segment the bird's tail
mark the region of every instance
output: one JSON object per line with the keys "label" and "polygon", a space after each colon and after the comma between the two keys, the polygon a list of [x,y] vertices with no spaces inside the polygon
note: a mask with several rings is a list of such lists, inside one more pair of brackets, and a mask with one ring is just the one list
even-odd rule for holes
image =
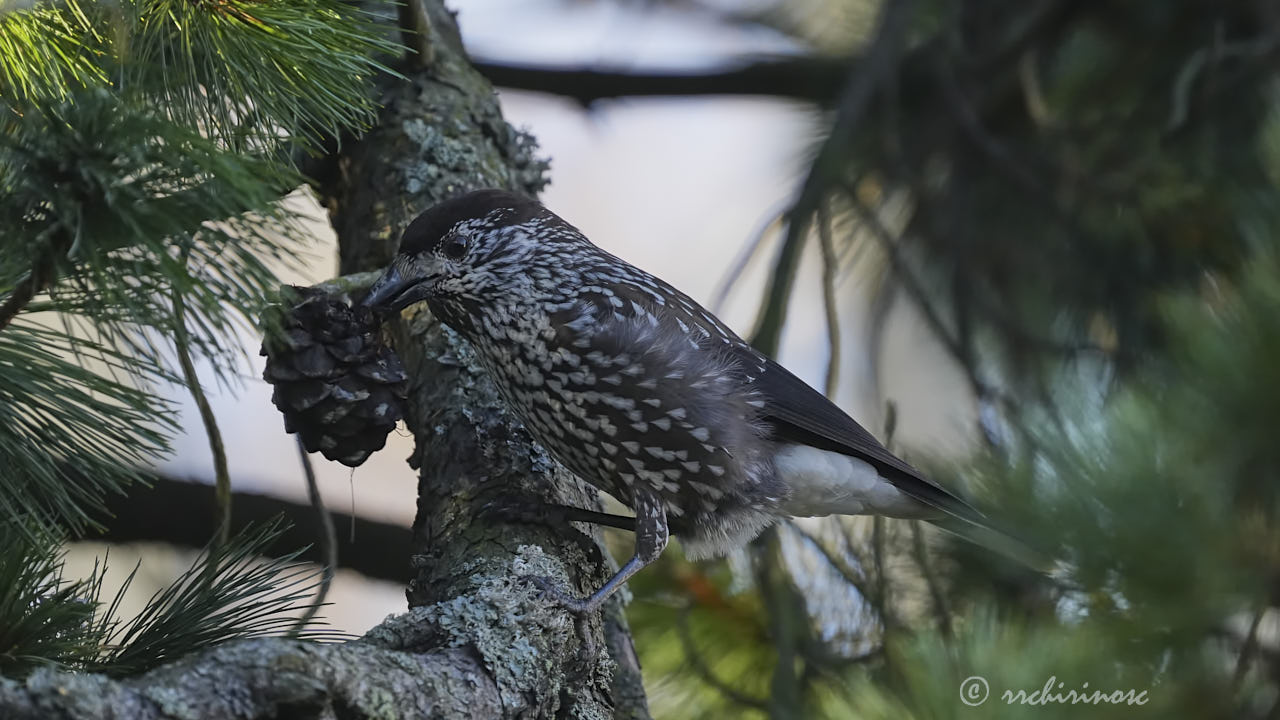
{"label": "bird's tail", "polygon": [[1055,573],[1060,564],[1053,554],[1020,537],[1016,533],[997,527],[991,520],[966,505],[969,510],[962,515],[944,508],[944,513],[941,517],[928,520],[931,524],[944,531],[992,551],[1033,570],[1047,575]]}
{"label": "bird's tail", "polygon": [[911,497],[937,511],[936,515],[924,518],[933,525],[949,533],[988,549],[1041,573],[1050,574],[1058,567],[1059,563],[1050,552],[1036,547],[1032,542],[1022,539],[1018,533],[1004,528],[965,500],[940,486],[919,476],[892,476],[896,486]]}

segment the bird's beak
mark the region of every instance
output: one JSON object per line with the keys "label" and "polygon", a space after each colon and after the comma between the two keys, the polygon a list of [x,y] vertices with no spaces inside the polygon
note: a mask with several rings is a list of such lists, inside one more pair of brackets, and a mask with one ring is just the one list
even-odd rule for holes
{"label": "bird's beak", "polygon": [[413,277],[406,277],[397,263],[393,262],[374,283],[362,304],[371,308],[396,312],[416,302],[426,299],[428,293],[425,278]]}

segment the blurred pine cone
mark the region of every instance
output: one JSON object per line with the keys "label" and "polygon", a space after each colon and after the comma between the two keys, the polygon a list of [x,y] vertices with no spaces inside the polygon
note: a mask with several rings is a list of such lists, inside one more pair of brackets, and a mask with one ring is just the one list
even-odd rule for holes
{"label": "blurred pine cone", "polygon": [[385,446],[386,438],[403,414],[401,404],[407,396],[407,376],[397,356],[380,339],[378,322],[370,308],[351,306],[341,298],[319,289],[295,286],[285,294],[285,304],[272,307],[264,321],[269,330],[260,353],[267,357],[263,378],[274,385],[273,402],[284,415],[286,432],[298,434],[306,449],[353,468],[363,463],[371,453]]}

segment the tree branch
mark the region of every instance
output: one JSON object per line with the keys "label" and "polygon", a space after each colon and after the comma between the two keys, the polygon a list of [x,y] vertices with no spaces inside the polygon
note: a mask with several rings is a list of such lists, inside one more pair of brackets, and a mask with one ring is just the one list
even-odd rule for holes
{"label": "tree branch", "polygon": [[231,643],[127,680],[115,680],[99,675],[64,673],[41,669],[22,682],[0,677],[0,704],[9,720],[45,720],[51,717],[78,720],[129,718],[133,720],[192,720],[203,718],[385,717],[390,702],[406,715],[419,717],[494,718],[503,716],[501,692],[477,657],[462,646],[416,654],[388,647],[387,641],[397,638],[386,623],[358,642],[328,645],[278,639],[259,639]]}
{"label": "tree branch", "polygon": [[[185,302],[179,289],[173,288],[172,295],[175,352],[180,365],[185,383],[197,407],[207,438],[213,460],[215,480],[214,486],[216,517],[214,537],[218,546],[225,545],[229,539],[233,497],[225,447],[216,418],[198,377],[191,353],[185,315]],[[186,257],[184,252],[183,261],[185,267]]]}
{"label": "tree branch", "polygon": [[[477,635],[465,638],[497,682],[503,698],[503,717],[590,716],[649,717],[618,598],[581,628],[591,645],[618,653],[611,668],[602,656],[585,663],[572,618],[556,604],[543,600],[530,609],[519,602],[512,584],[519,575],[546,575],[575,595],[597,588],[612,572],[613,565],[595,533],[588,537],[573,527],[479,519],[481,508],[499,498],[511,496],[587,508],[598,507],[599,493],[556,465],[513,419],[467,345],[423,310],[388,325],[391,341],[413,380],[405,419],[417,442],[410,464],[420,472],[417,517],[414,524],[415,576],[408,589],[409,606],[430,610],[475,608],[476,589],[499,588],[512,607],[458,618]],[[438,1],[426,3],[435,56],[430,67],[411,75],[408,82],[385,76],[380,82],[381,113],[376,127],[361,139],[344,145],[334,173],[318,188],[338,235],[343,274],[380,268],[393,256],[400,231],[423,209],[469,189],[500,186],[534,195],[545,183],[546,163],[534,157],[532,138],[513,130],[502,118],[492,87],[451,44],[454,20]]]}
{"label": "tree branch", "polygon": [[832,399],[837,388],[841,355],[841,339],[836,290],[836,277],[838,266],[832,235],[830,211],[825,204],[818,208],[818,227],[822,264],[822,293],[829,351],[824,387],[824,394]]}
{"label": "tree branch", "polygon": [[[210,485],[158,476],[146,477],[146,487],[136,487],[127,495],[108,496],[105,503],[107,516],[101,520],[102,532],[82,539],[113,543],[157,542],[193,549],[203,548],[215,531],[214,513],[205,511],[212,496]],[[410,528],[336,512],[336,522],[341,525],[354,524],[355,543],[349,543],[342,537],[335,537],[341,561],[340,566],[374,579],[403,583],[408,581],[411,540]],[[267,522],[282,515],[291,525],[275,546],[266,549],[271,554],[279,556],[310,544],[300,557],[303,561],[325,564],[327,555],[316,542],[323,532],[313,506],[267,495],[239,492],[232,495],[236,511],[229,530],[234,536],[250,525]]]}
{"label": "tree branch", "polygon": [[851,58],[801,57],[796,58],[764,59],[730,68],[706,71],[652,72],[601,69],[593,67],[558,67],[479,60],[474,66],[496,86],[553,94],[569,98],[586,107],[599,100],[632,96],[702,96],[713,95],[778,96],[828,104],[838,95],[850,65]]}
{"label": "tree branch", "polygon": [[930,560],[924,539],[924,532],[920,522],[912,520],[910,524],[912,537],[912,553],[918,567],[926,582],[926,586],[930,594],[932,609],[936,618],[939,631],[945,640],[950,641],[953,635],[950,607]]}
{"label": "tree branch", "polygon": [[33,274],[20,283],[5,299],[4,303],[0,307],[0,331],[8,326],[12,321],[33,298],[38,291],[42,288]]}
{"label": "tree branch", "polygon": [[827,191],[843,171],[843,163],[855,138],[855,132],[876,95],[891,75],[899,71],[899,59],[914,0],[899,0],[883,4],[875,37],[866,55],[850,68],[831,130],[818,151],[788,216],[788,227],[751,341],[758,349],[775,348],[779,342],[792,288],[812,216],[821,204]]}
{"label": "tree branch", "polygon": [[35,262],[34,266],[28,274],[9,294],[0,307],[0,331],[6,328],[13,320],[32,300],[35,296],[46,288],[53,275],[52,253],[47,253]]}
{"label": "tree branch", "polygon": [[308,491],[308,498],[315,515],[316,522],[320,529],[318,537],[318,548],[323,557],[323,570],[315,601],[297,623],[296,628],[299,632],[307,627],[325,601],[338,565],[337,539],[332,516],[324,505],[311,459],[300,436],[294,436]]}

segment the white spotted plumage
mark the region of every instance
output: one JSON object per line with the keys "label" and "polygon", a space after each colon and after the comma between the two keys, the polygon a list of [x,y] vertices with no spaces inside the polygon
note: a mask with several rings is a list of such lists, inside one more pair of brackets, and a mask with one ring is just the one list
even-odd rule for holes
{"label": "white spotted plumage", "polygon": [[[637,509],[637,526],[650,519],[642,509],[657,509],[665,543],[666,518],[692,558],[718,554],[747,541],[780,515],[864,512],[912,516],[965,505],[886,451],[864,430],[810,388],[754,350],[713,315],[670,285],[591,244],[578,230],[533,201],[500,191],[483,191],[425,212],[406,232],[395,268],[419,282],[412,297],[426,299],[434,314],[469,339],[507,404],[551,454],[576,474]],[[761,392],[762,378],[771,383],[768,396]],[[655,534],[637,532],[638,545]]]}

